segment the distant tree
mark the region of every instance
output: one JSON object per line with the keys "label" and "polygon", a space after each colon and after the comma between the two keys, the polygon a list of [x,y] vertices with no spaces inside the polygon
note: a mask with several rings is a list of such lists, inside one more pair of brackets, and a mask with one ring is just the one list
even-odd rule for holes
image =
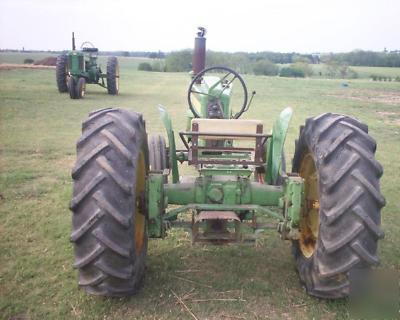
{"label": "distant tree", "polygon": [[151,68],[152,66],[152,71],[157,72],[165,72],[165,65],[164,61],[159,59],[160,60],[156,60],[152,63]]}
{"label": "distant tree", "polygon": [[301,71],[304,75],[305,76],[309,77],[313,75],[313,70],[309,63],[304,61],[300,61],[293,63],[290,68]]}
{"label": "distant tree", "polygon": [[301,55],[297,55],[297,54],[293,56],[292,61],[294,63],[304,63],[308,64],[312,61],[311,60],[308,56]]}
{"label": "distant tree", "polygon": [[289,66],[291,67],[285,67],[280,70],[279,76],[281,77],[285,77],[304,78],[305,76],[305,74],[303,70],[294,68],[295,67]]}
{"label": "distant tree", "polygon": [[357,79],[359,76],[357,72],[352,68],[348,68],[347,74],[347,78],[352,79]]}
{"label": "distant tree", "polygon": [[190,71],[191,67],[192,58],[192,54],[190,50],[183,50],[179,51],[172,52],[166,57],[165,62],[165,70],[168,72],[185,72]]}
{"label": "distant tree", "polygon": [[152,71],[152,65],[151,67],[150,63],[146,62],[143,62],[138,65],[138,70],[143,71]]}
{"label": "distant tree", "polygon": [[223,66],[231,68],[235,70],[240,73],[250,73],[252,70],[251,66],[251,62],[249,58],[249,54],[245,53],[236,53],[216,52],[208,50],[206,56],[206,67]]}
{"label": "distant tree", "polygon": [[[326,75],[331,78],[343,78],[341,79],[349,78],[353,79],[358,78],[358,74],[354,69],[350,68],[348,64],[342,61],[338,61],[333,59],[329,59],[331,60],[325,61],[326,71]],[[374,81],[377,79],[375,75],[374,77],[371,77],[375,80]]]}
{"label": "distant tree", "polygon": [[326,75],[331,78],[335,78],[338,76],[339,72],[339,67],[340,67],[338,62],[337,61],[333,59],[328,59],[330,60],[325,61],[326,69]]}
{"label": "distant tree", "polygon": [[165,53],[161,51],[158,51],[158,58],[160,59],[164,59],[165,57]]}
{"label": "distant tree", "polygon": [[326,63],[326,61],[330,60],[334,60],[341,64],[344,63],[354,66],[366,66],[389,67],[400,67],[400,52],[396,51],[386,52],[380,52],[357,50],[346,53],[333,53],[326,55],[321,56],[321,60]]}
{"label": "distant tree", "polygon": [[149,58],[154,59],[158,58],[158,52],[152,52],[149,54]]}
{"label": "distant tree", "polygon": [[344,79],[345,78],[347,77],[349,66],[345,63],[344,63],[340,65],[339,68],[340,77]]}
{"label": "distant tree", "polygon": [[277,66],[273,63],[267,59],[263,59],[254,63],[253,67],[253,71],[255,75],[260,75],[275,76],[278,74],[279,70],[278,66]]}

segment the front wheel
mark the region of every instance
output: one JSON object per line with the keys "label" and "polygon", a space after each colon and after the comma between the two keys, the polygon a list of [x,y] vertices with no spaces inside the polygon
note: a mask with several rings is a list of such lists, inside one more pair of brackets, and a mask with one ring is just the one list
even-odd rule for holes
{"label": "front wheel", "polygon": [[83,98],[85,94],[86,86],[86,82],[85,78],[81,77],[78,81],[76,87],[76,95],[77,99]]}
{"label": "front wheel", "polygon": [[72,199],[70,207],[73,212],[71,241],[74,243],[75,259],[74,267],[79,270],[79,285],[92,294],[108,296],[124,296],[136,293],[143,283],[148,239],[147,231],[145,186],[148,167],[147,139],[144,122],[140,114],[119,109],[108,108],[92,113],[83,124],[82,135],[77,144],[77,160],[72,172],[74,182]]}
{"label": "front wheel", "polygon": [[74,78],[75,77],[70,76],[68,79],[68,82],[67,82],[69,94],[71,99],[77,99],[76,82]]}
{"label": "front wheel", "polygon": [[386,202],[380,192],[379,180],[383,172],[381,165],[374,158],[377,143],[368,133],[367,126],[349,117],[328,113],[317,117],[308,119],[305,126],[301,128],[293,161],[293,172],[298,173],[305,181],[305,204],[300,221],[300,239],[293,242],[293,250],[299,275],[309,294],[324,298],[340,298],[349,295],[352,279],[351,274],[359,269],[367,269],[379,263],[377,255],[377,242],[384,236],[380,226],[380,211]]}

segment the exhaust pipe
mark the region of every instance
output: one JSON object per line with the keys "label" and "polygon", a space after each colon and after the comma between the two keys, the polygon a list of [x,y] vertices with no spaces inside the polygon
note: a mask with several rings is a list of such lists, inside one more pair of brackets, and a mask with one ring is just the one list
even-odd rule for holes
{"label": "exhaust pipe", "polygon": [[74,32],[72,32],[72,50],[75,51],[76,50],[75,41]]}
{"label": "exhaust pipe", "polygon": [[195,42],[193,56],[192,64],[193,76],[194,77],[201,71],[205,68],[206,50],[206,39],[205,37],[206,29],[202,27],[198,27],[199,31],[197,33],[197,37],[195,38]]}

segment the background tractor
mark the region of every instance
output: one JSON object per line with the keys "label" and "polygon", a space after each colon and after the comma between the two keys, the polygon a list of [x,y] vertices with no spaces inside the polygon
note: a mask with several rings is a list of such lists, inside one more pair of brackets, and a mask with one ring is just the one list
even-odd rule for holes
{"label": "background tractor", "polygon": [[[74,265],[79,271],[79,285],[89,293],[110,296],[134,295],[143,283],[148,238],[164,238],[171,227],[184,227],[191,231],[193,243],[225,244],[230,243],[253,243],[260,231],[274,227],[280,234],[281,238],[292,242],[295,261],[299,275],[309,294],[325,298],[339,298],[349,295],[354,274],[378,264],[377,243],[384,235],[380,227],[380,210],[386,202],[380,192],[379,182],[383,169],[374,157],[376,142],[368,133],[368,127],[357,120],[347,116],[329,113],[307,119],[305,125],[301,127],[294,153],[291,172],[285,171],[284,144],[292,113],[290,108],[283,110],[270,131],[266,131],[261,120],[239,119],[249,108],[247,87],[239,73],[225,67],[205,68],[205,30],[201,28],[195,40],[192,78],[188,91],[188,117],[187,128],[176,135],[166,108],[159,106],[161,117],[166,129],[168,144],[162,135],[153,135],[148,139],[142,114],[115,108],[106,108],[92,112],[83,123],[83,133],[77,144],[77,160],[72,173],[74,188],[70,207],[73,212],[71,240],[74,244],[76,259]],[[178,163],[187,163],[195,168],[199,174],[192,177],[180,176]],[[177,151],[175,139],[178,135],[182,141],[183,149]]]}
{"label": "background tractor", "polygon": [[74,33],[72,33],[72,50],[65,54],[58,56],[56,66],[56,79],[59,92],[69,92],[70,98],[73,99],[79,99],[84,97],[86,88],[86,84],[97,84],[107,89],[109,94],[117,95],[119,90],[119,67],[117,57],[109,57],[107,61],[107,69],[106,73],[102,73],[101,67],[97,63],[98,48],[95,48],[93,44],[89,42],[82,43],[80,52],[76,50]]}

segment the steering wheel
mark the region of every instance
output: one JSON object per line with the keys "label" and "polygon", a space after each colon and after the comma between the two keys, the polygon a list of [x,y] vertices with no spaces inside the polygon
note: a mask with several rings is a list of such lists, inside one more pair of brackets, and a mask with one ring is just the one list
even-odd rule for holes
{"label": "steering wheel", "polygon": [[85,48],[95,48],[95,46],[93,45],[94,44],[88,41],[86,41],[82,43],[80,48],[82,49]]}
{"label": "steering wheel", "polygon": [[[187,95],[189,107],[193,114],[195,118],[201,118],[201,116],[193,105],[192,100],[192,94],[206,95],[216,99],[219,99],[225,90],[230,87],[233,82],[237,79],[240,83],[243,91],[243,101],[240,109],[232,118],[236,119],[240,117],[246,110],[247,103],[248,97],[248,93],[247,88],[243,79],[237,72],[229,68],[220,66],[217,66],[204,69],[195,76],[189,86]],[[217,72],[221,73],[221,71],[226,74],[218,81],[209,88],[211,89],[215,88],[219,83],[223,89],[218,95],[216,93],[215,95],[199,91],[194,88],[194,86],[204,83],[205,74],[213,72],[213,73]]]}

